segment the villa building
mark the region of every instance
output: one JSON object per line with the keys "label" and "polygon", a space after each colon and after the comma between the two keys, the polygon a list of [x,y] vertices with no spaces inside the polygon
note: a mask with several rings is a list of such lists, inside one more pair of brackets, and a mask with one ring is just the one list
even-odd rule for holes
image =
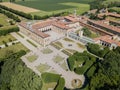
{"label": "villa building", "polygon": [[79,29],[80,27],[79,22],[74,16],[70,15],[71,16],[59,17],[53,17],[46,20],[34,22],[21,22],[19,25],[21,33],[22,32],[34,40],[40,44],[44,46],[48,45],[52,42],[61,38],[67,35],[68,32],[73,32]]}

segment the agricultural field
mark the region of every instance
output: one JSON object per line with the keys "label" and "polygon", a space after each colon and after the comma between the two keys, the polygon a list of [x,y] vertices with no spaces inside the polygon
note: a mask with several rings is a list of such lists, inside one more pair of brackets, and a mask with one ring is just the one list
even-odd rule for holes
{"label": "agricultural field", "polygon": [[16,10],[21,11],[27,13],[36,12],[40,11],[39,10],[28,7],[16,4],[8,2],[2,2],[4,3],[0,3],[0,4],[13,9]]}
{"label": "agricultural field", "polygon": [[65,11],[67,11],[73,13],[76,8],[77,14],[81,14],[89,10],[90,8],[89,3],[93,1],[94,0],[73,0],[75,1],[71,0],[67,1],[69,0],[30,0],[20,1],[18,0],[14,3],[29,7],[39,10],[41,10],[37,12],[33,12],[30,14],[43,16],[45,15],[49,15],[55,13],[53,14],[58,13]]}

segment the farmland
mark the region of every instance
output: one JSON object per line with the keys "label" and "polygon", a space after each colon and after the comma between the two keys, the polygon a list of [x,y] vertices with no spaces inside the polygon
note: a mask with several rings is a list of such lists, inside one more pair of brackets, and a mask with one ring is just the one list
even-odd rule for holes
{"label": "farmland", "polygon": [[54,13],[59,13],[65,11],[67,11],[73,13],[75,9],[77,10],[77,14],[81,14],[89,10],[90,6],[89,5],[90,2],[94,0],[73,0],[75,1],[71,0],[27,0],[23,1],[17,1],[14,3],[29,7],[39,10],[41,10],[37,12],[33,12],[30,14],[36,15],[40,15],[40,16],[53,14]]}
{"label": "farmland", "polygon": [[12,3],[8,2],[4,2],[0,4],[6,6],[15,10],[22,11],[26,13],[36,12],[40,11],[39,10],[27,7],[20,5],[19,5]]}

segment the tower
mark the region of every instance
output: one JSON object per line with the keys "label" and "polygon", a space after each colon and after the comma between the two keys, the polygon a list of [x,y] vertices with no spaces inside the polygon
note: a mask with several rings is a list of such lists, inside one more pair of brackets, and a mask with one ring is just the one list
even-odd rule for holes
{"label": "tower", "polygon": [[77,13],[76,12],[76,8],[74,11],[74,15],[76,18]]}
{"label": "tower", "polygon": [[80,30],[79,32],[79,36],[82,37],[83,37],[83,30]]}

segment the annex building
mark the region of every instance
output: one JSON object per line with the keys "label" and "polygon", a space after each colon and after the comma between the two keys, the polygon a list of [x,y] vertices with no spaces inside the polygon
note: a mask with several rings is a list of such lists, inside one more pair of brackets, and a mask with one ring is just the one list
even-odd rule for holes
{"label": "annex building", "polygon": [[60,17],[52,17],[46,20],[38,21],[27,22],[23,22],[19,23],[19,27],[21,32],[25,34],[29,37],[34,40],[40,44],[44,46],[48,45],[52,42],[64,37],[65,36],[66,36],[68,32],[76,31],[76,30],[80,29],[79,21],[73,16],[71,14],[70,16]]}

